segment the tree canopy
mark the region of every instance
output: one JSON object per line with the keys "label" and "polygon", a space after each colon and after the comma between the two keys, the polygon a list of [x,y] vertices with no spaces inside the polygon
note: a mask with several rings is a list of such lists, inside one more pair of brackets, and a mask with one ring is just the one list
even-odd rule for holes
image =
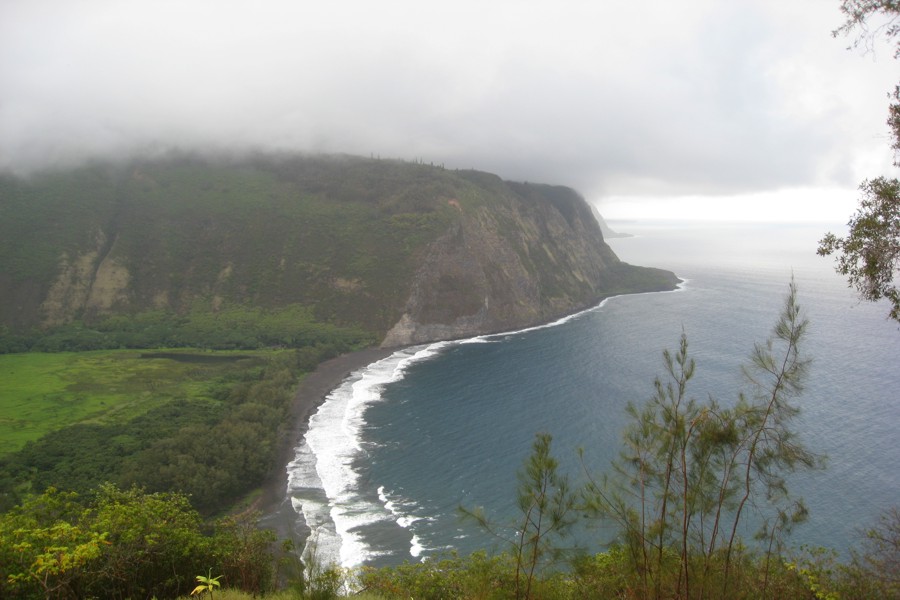
{"label": "tree canopy", "polygon": [[[890,317],[900,322],[900,292],[895,282],[900,271],[900,182],[895,178],[878,177],[860,184],[861,197],[859,208],[848,222],[849,231],[846,237],[839,237],[829,232],[819,243],[818,253],[823,256],[836,254],[836,271],[848,278],[848,283],[857,290],[864,300],[875,301],[884,298],[891,302]],[[850,47],[863,46],[867,51],[871,50],[877,38],[884,36],[893,46],[895,59],[900,56],[900,3],[895,0],[842,0],[841,11],[845,17],[845,23],[834,31],[833,35],[856,35]],[[891,95],[887,122],[891,135],[891,146],[895,153],[894,166],[900,165],[900,86],[896,85]]]}

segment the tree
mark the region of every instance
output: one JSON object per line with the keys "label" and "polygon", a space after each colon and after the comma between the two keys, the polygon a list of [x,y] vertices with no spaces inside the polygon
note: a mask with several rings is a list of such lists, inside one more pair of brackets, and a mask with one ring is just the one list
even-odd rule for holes
{"label": "tree", "polygon": [[[871,50],[876,36],[880,33],[890,40],[896,37],[900,30],[898,19],[900,15],[900,3],[896,0],[842,0],[840,10],[845,18],[844,24],[832,32],[832,36],[849,35],[857,31],[857,35],[852,44],[853,48],[864,45],[867,50]],[[900,42],[896,42],[895,57],[900,56]]]}
{"label": "tree", "polygon": [[768,587],[770,559],[780,554],[782,537],[807,514],[802,502],[789,496],[784,475],[798,468],[811,468],[820,461],[797,441],[790,425],[800,409],[792,402],[802,390],[808,364],[798,350],[807,326],[796,300],[796,289],[792,282],[782,313],[768,342],[754,346],[749,365],[744,369],[750,392],[740,393],[732,406],[724,408],[712,396],[702,403],[688,397],[688,384],[694,373],[694,362],[689,355],[686,335],[682,335],[677,353],[663,352],[667,379],[655,381],[656,395],[641,407],[628,406],[631,422],[624,432],[624,449],[614,465],[614,476],[597,482],[591,476],[585,490],[585,504],[590,514],[615,523],[635,580],[627,586],[636,589],[639,597],[730,597],[738,586],[732,582],[737,565],[742,563],[744,545],[738,534],[752,510],[763,555],[760,592],[764,596]]}
{"label": "tree", "polygon": [[543,562],[556,556],[559,550],[554,541],[567,534],[575,519],[576,495],[570,489],[567,477],[558,473],[558,462],[550,453],[552,437],[544,432],[535,436],[531,454],[520,472],[516,503],[521,516],[513,535],[508,536],[498,532],[497,527],[488,520],[481,509],[472,510],[461,508],[463,516],[474,519],[480,526],[509,545],[516,571],[514,581],[515,598],[531,598],[534,581]]}
{"label": "tree", "polygon": [[900,509],[893,507],[883,513],[877,526],[866,531],[866,538],[861,552],[854,552],[849,573],[857,575],[857,584],[861,587],[865,586],[873,591],[872,596],[879,596],[883,598],[900,598]]}
{"label": "tree", "polygon": [[107,483],[97,490],[94,500],[85,512],[82,521],[93,530],[104,533],[109,544],[104,547],[100,558],[102,563],[89,578],[89,591],[99,596],[125,598],[174,596],[187,591],[195,573],[211,559],[209,539],[202,535],[200,515],[191,507],[188,497],[177,493],[148,493],[136,487],[123,490]]}
{"label": "tree", "polygon": [[852,598],[856,600],[873,600],[900,599],[900,510],[893,506],[882,514],[877,525],[865,531],[861,546],[850,549],[851,558],[849,562],[838,562],[836,552],[823,549],[805,549],[804,553],[788,563],[788,568],[798,573],[804,580],[807,588],[815,592],[817,598]]}
{"label": "tree", "polygon": [[667,349],[662,353],[669,381],[655,380],[656,395],[641,408],[630,402],[625,409],[632,421],[623,432],[624,448],[618,461],[612,463],[616,478],[612,488],[605,481],[604,489],[591,482],[586,489],[587,507],[590,512],[614,518],[621,526],[621,537],[640,581],[640,586],[646,593],[661,598],[663,564],[671,548],[680,547],[686,552],[685,541],[679,542],[677,532],[684,528],[678,524],[678,515],[685,512],[691,502],[686,487],[681,485],[688,473],[684,460],[696,426],[703,414],[696,401],[687,397],[687,384],[694,374],[695,362],[689,357],[687,337],[682,333],[678,351],[674,356]]}
{"label": "tree", "polygon": [[79,580],[83,579],[84,570],[98,559],[107,542],[107,535],[79,523],[82,509],[76,502],[77,494],[60,492],[51,487],[41,495],[30,498],[23,504],[0,516],[0,598],[46,598],[78,596]]}
{"label": "tree", "polygon": [[862,193],[859,210],[850,218],[848,237],[841,238],[830,232],[821,241],[817,252],[823,256],[837,253],[835,270],[848,278],[849,284],[857,289],[863,299],[873,301],[885,298],[891,302],[890,317],[900,322],[900,291],[895,280],[900,272],[900,180],[878,178],[864,183],[859,187]]}
{"label": "tree", "polygon": [[[863,299],[873,301],[885,298],[891,302],[890,318],[900,321],[900,291],[895,283],[900,270],[900,182],[895,178],[889,179],[881,177],[873,180],[866,180],[859,186],[862,193],[859,210],[848,221],[849,231],[847,237],[841,238],[830,232],[819,242],[818,254],[823,256],[837,254],[836,271],[847,277],[851,287],[855,287]],[[864,46],[868,51],[872,48],[876,37],[882,35],[894,44],[894,58],[900,57],[900,3],[896,0],[842,0],[841,11],[845,17],[845,23],[832,34],[836,36],[858,33],[851,47]],[[887,122],[892,136],[891,146],[895,153],[895,166],[900,166],[900,84],[891,95]]]}
{"label": "tree", "polygon": [[259,528],[258,523],[260,515],[257,511],[245,511],[239,514],[227,516],[216,522],[216,533],[213,539],[213,550],[216,561],[223,573],[224,579],[233,587],[252,592],[268,591],[274,584],[275,574],[272,546],[276,540],[275,534],[270,530]]}

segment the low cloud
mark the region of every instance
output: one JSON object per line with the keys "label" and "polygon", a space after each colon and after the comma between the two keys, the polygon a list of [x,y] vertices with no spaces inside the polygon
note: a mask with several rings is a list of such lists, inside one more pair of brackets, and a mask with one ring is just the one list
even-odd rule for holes
{"label": "low cloud", "polygon": [[875,59],[850,52],[829,34],[841,22],[837,8],[814,0],[792,2],[688,0],[680,3],[510,2],[438,4],[406,1],[306,3],[286,2],[149,2],[13,0],[0,6],[0,170],[21,172],[93,159],[159,153],[171,148],[193,151],[288,150],[390,156],[493,171],[507,178],[572,185],[590,197],[639,195],[724,194],[821,185],[855,186],[864,169],[888,167],[890,159],[885,126],[887,93],[894,83],[896,66],[887,51]]}

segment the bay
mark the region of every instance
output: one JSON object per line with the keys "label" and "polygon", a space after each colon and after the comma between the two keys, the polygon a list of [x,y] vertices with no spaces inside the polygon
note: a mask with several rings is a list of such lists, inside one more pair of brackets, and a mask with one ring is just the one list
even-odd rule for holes
{"label": "bay", "polygon": [[[815,255],[816,240],[833,225],[639,223],[615,225],[637,235],[608,242],[625,262],[671,269],[686,281],[678,292],[613,297],[595,308],[548,327],[403,350],[353,376],[333,394],[311,422],[310,432],[291,467],[293,499],[308,526],[311,522],[323,552],[344,565],[391,564],[433,556],[449,550],[501,549],[497,541],[459,518],[458,506],[480,506],[500,524],[513,519],[516,477],[536,432],[549,432],[562,467],[575,481],[602,473],[619,451],[627,401],[640,403],[653,395],[653,379],[662,373],[661,350],[675,347],[683,330],[698,368],[690,393],[701,400],[710,394],[727,404],[746,386],[740,371],[756,341],[765,341],[778,315],[792,276],[811,326],[803,351],[814,360],[796,428],[809,449],[829,456],[826,470],[792,475],[789,488],[806,499],[811,517],[793,536],[793,542],[845,550],[876,517],[900,498],[900,449],[897,442],[900,334],[883,305],[859,302],[827,260]],[[600,548],[611,533],[600,528],[581,536]],[[584,449],[584,464],[578,459],[577,448]]]}

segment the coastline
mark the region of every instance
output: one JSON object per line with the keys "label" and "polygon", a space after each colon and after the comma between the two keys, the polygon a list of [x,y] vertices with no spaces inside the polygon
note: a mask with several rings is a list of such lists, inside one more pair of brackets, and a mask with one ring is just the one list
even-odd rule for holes
{"label": "coastline", "polygon": [[[259,526],[274,531],[278,540],[291,540],[297,550],[302,549],[309,534],[287,496],[288,475],[285,467],[295,459],[295,450],[308,429],[310,418],[333,390],[337,389],[350,375],[402,349],[402,347],[372,347],[344,354],[320,363],[314,371],[306,375],[299,383],[293,398],[291,410],[291,427],[279,438],[276,463],[261,488],[261,493],[250,509],[260,511]],[[552,326],[577,315],[595,309],[611,298],[622,295],[678,291],[685,282],[673,274],[674,282],[652,289],[609,294],[599,298],[595,304],[547,322],[520,329],[485,333],[481,335],[498,335]],[[464,336],[458,339],[466,339],[472,336]]]}
{"label": "coastline", "polygon": [[[309,533],[287,496],[288,475],[285,467],[295,459],[295,450],[308,429],[310,418],[323,403],[328,395],[340,386],[348,376],[399,351],[403,347],[373,347],[340,355],[319,364],[315,371],[306,375],[299,383],[293,397],[291,411],[291,427],[278,439],[277,462],[261,487],[261,493],[250,509],[260,511],[259,525],[274,532],[278,540],[291,540],[298,551],[302,550]],[[678,291],[685,282],[672,273],[674,281],[667,285],[651,286],[651,289],[609,294],[599,298],[595,304],[547,322],[520,329],[485,333],[481,335],[501,335],[552,326],[585,312],[596,309],[613,296]],[[467,339],[472,336],[463,336],[457,339]]]}
{"label": "coastline", "polygon": [[302,549],[306,534],[302,529],[298,516],[287,496],[287,476],[286,467],[294,458],[294,452],[308,428],[309,419],[332,391],[339,387],[350,374],[391,355],[400,348],[373,347],[344,354],[320,363],[314,371],[306,375],[300,382],[295,392],[291,409],[291,426],[279,441],[277,463],[262,486],[262,492],[254,508],[261,513],[260,525],[275,532],[278,540],[292,539],[296,548]]}

